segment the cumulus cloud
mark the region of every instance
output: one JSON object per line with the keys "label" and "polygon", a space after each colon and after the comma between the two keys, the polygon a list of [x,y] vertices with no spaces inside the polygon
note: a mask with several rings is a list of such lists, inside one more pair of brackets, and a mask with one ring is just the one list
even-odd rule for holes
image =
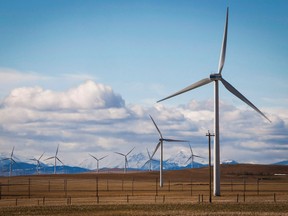
{"label": "cumulus cloud", "polygon": [[[27,87],[15,88],[3,101],[0,107],[0,130],[1,136],[0,143],[1,149],[6,149],[7,153],[15,144],[15,151],[17,155],[17,149],[26,149],[30,151],[22,151],[28,158],[35,155],[41,155],[43,151],[54,154],[56,148],[59,143],[63,163],[77,165],[90,153],[99,153],[108,154],[115,151],[128,151],[135,146],[135,152],[145,152],[146,147],[152,152],[159,139],[159,135],[150,118],[149,114],[154,118],[164,137],[189,140],[196,154],[207,155],[207,139],[205,135],[209,129],[213,133],[213,100],[199,101],[194,100],[182,105],[168,107],[163,103],[146,106],[135,104],[126,105],[124,99],[109,86],[91,81],[87,81],[77,86],[64,91],[58,92],[38,87]],[[233,159],[243,162],[253,161],[260,162],[278,161],[285,158],[287,154],[282,150],[287,148],[288,132],[288,110],[273,111],[269,110],[269,117],[272,121],[272,125],[250,108],[245,109],[236,107],[221,100],[220,106],[221,159]],[[189,147],[187,143],[165,143],[164,155],[167,159],[179,149],[189,154]],[[113,156],[106,162],[113,165]],[[273,157],[268,156],[273,153]]]}
{"label": "cumulus cloud", "polygon": [[54,92],[50,90],[45,90],[40,87],[26,87],[14,89],[7,98],[3,102],[4,106],[8,107],[12,107],[31,108],[39,110],[48,110],[71,109],[75,110],[82,109],[116,108],[123,107],[125,103],[121,96],[114,93],[111,87],[96,83],[92,81],[88,81],[75,88],[69,90],[65,92]]}

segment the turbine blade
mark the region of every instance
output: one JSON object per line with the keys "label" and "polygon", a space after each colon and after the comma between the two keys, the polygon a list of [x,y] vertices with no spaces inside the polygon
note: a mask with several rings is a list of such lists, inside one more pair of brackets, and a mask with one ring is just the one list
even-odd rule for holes
{"label": "turbine blade", "polygon": [[151,160],[153,158],[159,147],[161,143],[161,141],[159,141],[151,157]]}
{"label": "turbine blade", "polygon": [[211,78],[206,78],[204,79],[203,79],[183,89],[165,98],[158,101],[157,102],[157,103],[173,97],[181,94],[191,90],[199,87],[209,83],[213,81],[209,79]]}
{"label": "turbine blade", "polygon": [[191,146],[189,142],[190,151],[193,156],[193,151]]}
{"label": "turbine blade", "polygon": [[59,144],[58,144],[55,156],[57,156],[59,148]]}
{"label": "turbine blade", "polygon": [[193,155],[194,157],[203,158],[203,157],[197,155]]}
{"label": "turbine blade", "polygon": [[44,154],[46,152],[43,152],[41,156],[40,156],[38,160],[40,160]]}
{"label": "turbine blade", "polygon": [[148,150],[148,148],[146,148],[149,159],[150,160],[151,160],[151,156]]}
{"label": "turbine blade", "polygon": [[121,155],[125,157],[127,155],[122,154],[124,153],[114,152],[117,154]]}
{"label": "turbine blade", "polygon": [[226,18],[226,20],[224,30],[222,45],[220,56],[218,68],[218,73],[221,74],[225,61],[226,51],[227,39],[228,23],[229,7],[227,7]]}
{"label": "turbine blade", "polygon": [[186,164],[192,157],[193,156],[190,156],[185,163]]}
{"label": "turbine blade", "polygon": [[89,153],[90,156],[94,158],[94,159],[98,161],[98,159],[94,156],[90,154]]}
{"label": "turbine blade", "polygon": [[160,130],[154,120],[151,115],[149,115],[151,119],[159,134],[162,139],[163,137]]}
{"label": "turbine blade", "polygon": [[64,164],[57,156],[56,158],[57,160],[62,163],[63,166]]}
{"label": "turbine blade", "polygon": [[170,142],[190,142],[186,140],[182,140],[170,139],[162,139],[163,141]]}
{"label": "turbine blade", "polygon": [[150,158],[149,160],[147,160],[144,164],[143,166],[142,164],[142,167],[146,167],[144,166],[149,163],[151,160]]}
{"label": "turbine blade", "polygon": [[135,147],[134,147],[125,155],[127,156],[133,151]]}
{"label": "turbine blade", "polygon": [[45,159],[45,160],[49,160],[55,158],[54,156],[50,157]]}
{"label": "turbine blade", "polygon": [[100,158],[99,161],[107,157],[108,155],[105,156]]}
{"label": "turbine blade", "polygon": [[253,104],[243,95],[237,90],[229,83],[224,79],[222,78],[221,80],[223,84],[226,88],[228,90],[233,94],[244,102],[256,111],[270,122],[271,122],[269,118],[264,115],[257,107]]}
{"label": "turbine blade", "polygon": [[14,150],[15,146],[14,145],[11,153],[11,159],[13,156]]}

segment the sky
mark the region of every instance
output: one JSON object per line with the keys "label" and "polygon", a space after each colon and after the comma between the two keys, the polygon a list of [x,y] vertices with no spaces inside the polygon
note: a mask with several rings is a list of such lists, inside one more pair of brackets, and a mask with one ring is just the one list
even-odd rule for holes
{"label": "sky", "polygon": [[[15,156],[27,159],[40,156],[44,152],[46,158],[54,155],[59,144],[59,157],[67,165],[79,165],[92,154],[98,157],[109,155],[105,160],[106,165],[113,164],[113,160],[118,157],[114,152],[128,153],[135,146],[133,153],[146,153],[146,147],[152,152],[158,141],[158,135],[149,115],[153,117],[165,137],[189,140],[195,154],[203,156],[206,163],[208,151],[206,134],[209,129],[213,133],[213,84],[207,85],[161,103],[157,101],[217,71],[225,20],[226,9],[229,5],[229,20],[226,59],[222,73],[223,77],[261,110],[272,122],[272,124],[225,89],[221,84],[220,89],[220,134],[221,160],[233,159],[241,163],[256,163],[267,164],[287,160],[288,141],[288,60],[288,2],[284,0],[182,0],[178,1],[166,0],[121,1],[105,0],[0,0],[0,151],[3,156],[9,156],[13,147]],[[164,143],[164,160],[180,151],[189,154],[189,145],[185,143]]]}

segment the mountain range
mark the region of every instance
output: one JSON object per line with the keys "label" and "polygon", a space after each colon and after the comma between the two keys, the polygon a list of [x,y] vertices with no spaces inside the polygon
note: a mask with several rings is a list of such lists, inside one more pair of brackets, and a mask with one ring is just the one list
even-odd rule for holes
{"label": "mountain range", "polygon": [[[175,170],[191,168],[199,168],[207,166],[209,164],[197,162],[197,157],[192,164],[189,154],[188,156],[185,152],[181,151],[164,161],[163,162],[163,166],[164,170]],[[151,170],[159,170],[160,164],[158,159],[149,160],[148,156],[142,153],[137,153],[128,157],[128,166],[130,170],[150,170],[150,161],[151,163]],[[81,162],[78,166],[60,165],[56,167],[57,173],[60,174],[70,174],[87,172],[91,172],[96,170],[96,160],[91,157]],[[14,159],[17,163],[13,163],[12,176],[24,175],[31,175],[36,174],[36,164],[34,161],[22,159],[22,160],[16,157]],[[123,159],[121,158],[116,159],[113,163],[107,164],[102,167],[100,162],[100,170],[108,170],[115,169],[119,170],[123,169],[124,165],[124,156]],[[10,168],[10,160],[3,160],[6,158],[2,155],[0,155],[0,176],[9,176]],[[54,166],[50,164],[41,163],[39,173],[42,174],[54,174]],[[224,164],[238,164],[238,162],[234,160],[226,160],[221,162]],[[282,161],[277,163],[273,163],[276,165],[288,165],[288,161]]]}

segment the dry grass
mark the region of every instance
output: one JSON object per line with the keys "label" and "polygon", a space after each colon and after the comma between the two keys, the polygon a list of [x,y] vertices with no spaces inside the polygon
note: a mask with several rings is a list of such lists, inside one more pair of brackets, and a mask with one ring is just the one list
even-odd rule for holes
{"label": "dry grass", "polygon": [[158,187],[158,172],[133,172],[125,174],[121,173],[104,173],[96,174],[92,173],[73,175],[57,175],[23,176],[8,178],[0,178],[1,186],[0,215],[84,215],[261,215],[288,215],[288,175],[274,175],[275,173],[288,174],[287,166],[236,165],[232,166],[225,165],[221,170],[221,197],[212,197],[212,205],[209,201],[208,168],[176,171],[165,171],[164,176],[165,181],[163,189]]}

